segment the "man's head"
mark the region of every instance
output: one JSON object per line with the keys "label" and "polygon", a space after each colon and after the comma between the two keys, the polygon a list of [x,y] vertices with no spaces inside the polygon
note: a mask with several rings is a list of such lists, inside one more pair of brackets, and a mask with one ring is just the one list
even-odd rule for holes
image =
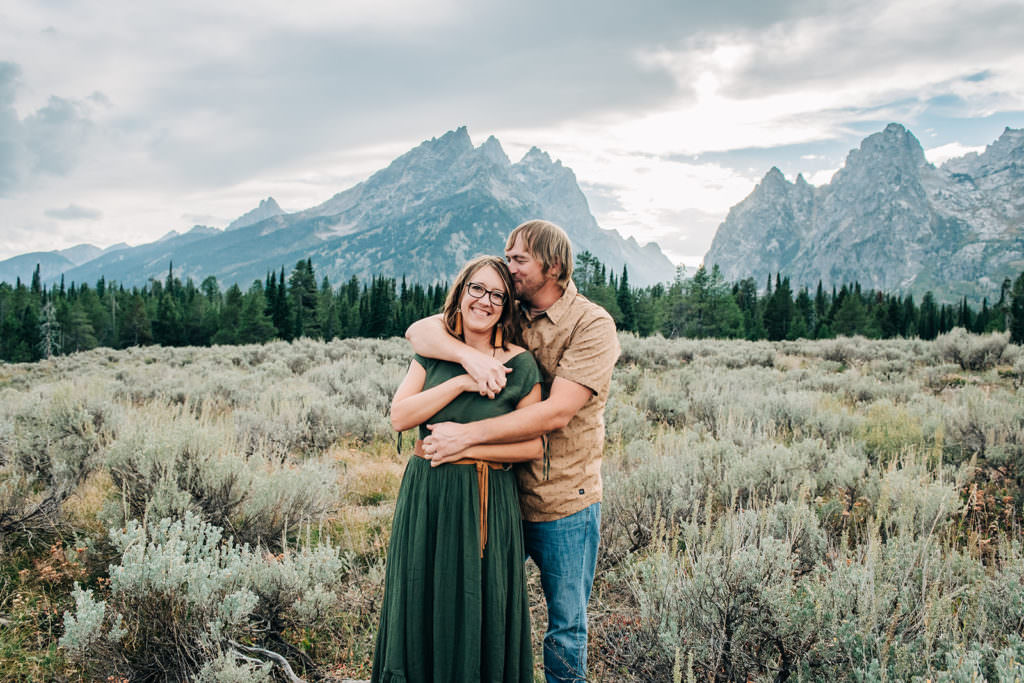
{"label": "man's head", "polygon": [[516,227],[510,234],[506,243],[506,256],[516,287],[517,296],[528,301],[532,300],[541,289],[552,283],[562,292],[567,287],[572,275],[573,265],[571,243],[565,232],[555,224],[542,220],[530,220]]}

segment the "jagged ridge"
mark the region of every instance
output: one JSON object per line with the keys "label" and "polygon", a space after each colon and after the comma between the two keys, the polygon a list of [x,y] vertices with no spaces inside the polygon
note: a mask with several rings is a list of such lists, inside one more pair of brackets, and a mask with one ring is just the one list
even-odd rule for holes
{"label": "jagged ridge", "polygon": [[318,275],[326,275],[335,286],[352,277],[389,276],[427,283],[450,280],[463,262],[477,253],[502,253],[506,234],[517,224],[531,218],[547,218],[565,227],[577,251],[588,250],[617,272],[626,264],[633,284],[641,285],[672,280],[674,267],[655,244],[641,246],[597,225],[572,171],[535,147],[513,165],[494,136],[475,149],[464,126],[418,145],[360,183],[311,208],[286,214],[271,197],[221,231],[198,227],[183,235],[170,234],[156,242],[105,255],[64,272],[66,278],[92,283],[100,276],[130,285],[165,276],[170,262],[179,277],[191,277],[198,282],[212,274],[225,286],[233,281],[243,286],[283,267],[289,271],[299,259],[311,258]]}
{"label": "jagged ridge", "polygon": [[774,167],[748,197],[732,208],[717,232],[704,262],[719,265],[726,277],[735,280],[750,276],[762,283],[769,273],[784,272],[797,285],[839,285],[854,281],[879,290],[920,292],[930,289],[949,298],[966,294],[976,297],[995,294],[1004,277],[1016,277],[1024,267],[1024,240],[1022,236],[1024,201],[1024,131],[1009,128],[981,154],[971,154],[938,167],[928,163],[918,139],[900,124],[893,124],[865,139],[850,155],[829,184],[815,189],[800,177],[792,184]]}

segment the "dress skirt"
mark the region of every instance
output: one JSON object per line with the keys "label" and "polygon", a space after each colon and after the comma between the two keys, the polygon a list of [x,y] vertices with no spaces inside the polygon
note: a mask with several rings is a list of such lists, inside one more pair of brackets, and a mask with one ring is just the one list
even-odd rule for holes
{"label": "dress skirt", "polygon": [[387,559],[384,599],[373,667],[372,683],[463,683],[476,682],[531,683],[533,679],[529,607],[525,584],[523,535],[515,472],[508,470],[489,471],[488,529],[487,542],[481,559],[479,540],[479,492],[475,467],[451,464],[431,468],[429,461],[413,455],[408,462],[397,500]]}

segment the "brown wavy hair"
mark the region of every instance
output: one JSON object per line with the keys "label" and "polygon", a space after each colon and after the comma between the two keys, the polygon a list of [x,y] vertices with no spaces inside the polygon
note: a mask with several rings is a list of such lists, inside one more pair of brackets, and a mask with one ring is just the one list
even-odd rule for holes
{"label": "brown wavy hair", "polygon": [[544,271],[557,264],[562,268],[557,280],[563,289],[568,286],[573,270],[573,258],[571,242],[568,236],[562,228],[549,221],[541,220],[531,220],[517,226],[508,236],[505,249],[511,249],[518,237],[522,237],[526,250],[542,263]]}
{"label": "brown wavy hair", "polygon": [[472,276],[484,267],[492,267],[499,275],[505,287],[507,299],[495,328],[501,327],[503,335],[501,347],[507,350],[509,342],[521,344],[521,324],[518,307],[515,298],[514,284],[507,265],[500,257],[484,255],[475,257],[465,264],[456,278],[455,283],[448,292],[442,311],[442,320],[448,333],[464,341],[464,334],[456,334],[455,325],[461,297]]}

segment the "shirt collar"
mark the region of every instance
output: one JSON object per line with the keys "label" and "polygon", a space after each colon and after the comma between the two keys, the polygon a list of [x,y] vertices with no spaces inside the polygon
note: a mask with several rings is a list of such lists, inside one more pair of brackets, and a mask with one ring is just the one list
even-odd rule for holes
{"label": "shirt collar", "polygon": [[569,283],[560,298],[545,310],[532,315],[529,306],[524,304],[522,307],[527,320],[533,320],[541,316],[546,314],[553,323],[558,324],[559,318],[567,312],[578,291],[574,282],[570,279]]}

